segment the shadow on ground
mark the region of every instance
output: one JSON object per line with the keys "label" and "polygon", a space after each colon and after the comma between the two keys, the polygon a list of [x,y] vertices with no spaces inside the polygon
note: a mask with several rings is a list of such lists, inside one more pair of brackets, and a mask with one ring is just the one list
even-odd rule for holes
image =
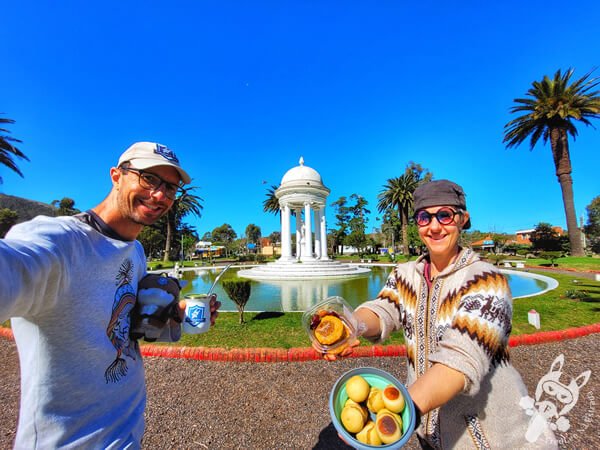
{"label": "shadow on ground", "polygon": [[285,314],[282,312],[270,312],[266,311],[268,312],[263,312],[259,313],[250,320],[262,320],[276,318],[283,316]]}
{"label": "shadow on ground", "polygon": [[315,450],[348,450],[353,448],[344,443],[340,438],[337,431],[332,423],[328,423],[330,424],[320,432],[317,444],[312,448]]}

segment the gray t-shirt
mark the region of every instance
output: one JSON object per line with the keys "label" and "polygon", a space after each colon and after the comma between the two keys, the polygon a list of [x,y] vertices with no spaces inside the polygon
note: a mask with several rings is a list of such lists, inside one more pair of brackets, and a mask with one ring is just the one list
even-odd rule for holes
{"label": "gray t-shirt", "polygon": [[145,256],[140,242],[114,239],[105,235],[75,217],[52,218],[40,216],[31,221],[16,225],[0,243],[0,322],[10,317],[19,354],[21,369],[21,405],[15,448],[139,448],[144,430],[143,416],[146,398],[143,363],[137,342],[129,339],[130,312],[135,303],[138,280],[145,274]]}

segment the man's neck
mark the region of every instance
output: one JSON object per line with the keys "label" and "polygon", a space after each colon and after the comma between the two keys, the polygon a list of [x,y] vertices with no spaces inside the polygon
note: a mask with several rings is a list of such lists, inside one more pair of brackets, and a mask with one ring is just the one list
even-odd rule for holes
{"label": "man's neck", "polygon": [[130,220],[123,217],[119,212],[119,211],[110,195],[98,205],[91,210],[96,214],[111,228],[122,237],[129,240],[135,240],[143,228],[143,225],[134,223]]}

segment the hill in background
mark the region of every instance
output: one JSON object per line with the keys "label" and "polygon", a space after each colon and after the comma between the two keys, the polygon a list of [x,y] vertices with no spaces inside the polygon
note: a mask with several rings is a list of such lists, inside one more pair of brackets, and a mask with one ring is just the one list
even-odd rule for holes
{"label": "hill in background", "polygon": [[18,214],[18,219],[17,224],[31,219],[39,215],[52,216],[56,216],[56,208],[48,204],[19,197],[2,194],[0,194],[0,209],[5,208],[11,209]]}

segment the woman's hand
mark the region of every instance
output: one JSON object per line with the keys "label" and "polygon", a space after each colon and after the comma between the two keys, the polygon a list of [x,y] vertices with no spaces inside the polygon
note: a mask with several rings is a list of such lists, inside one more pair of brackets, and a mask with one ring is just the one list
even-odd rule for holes
{"label": "woman's hand", "polygon": [[319,348],[319,344],[314,341],[312,345],[315,350],[318,353],[322,354],[324,359],[328,361],[334,361],[338,359],[338,358],[350,356],[353,352],[354,347],[357,347],[360,343],[359,339],[355,339],[354,341],[350,343],[341,350],[336,349],[334,352],[324,352]]}

